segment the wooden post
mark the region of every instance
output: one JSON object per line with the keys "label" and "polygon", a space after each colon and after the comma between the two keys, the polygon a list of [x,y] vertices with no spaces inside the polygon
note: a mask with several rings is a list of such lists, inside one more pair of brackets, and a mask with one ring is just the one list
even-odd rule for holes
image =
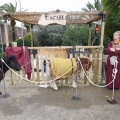
{"label": "wooden post", "polygon": [[5,35],[5,39],[6,45],[8,48],[9,45],[8,34],[7,21],[8,16],[6,15],[3,16],[4,20],[4,25]]}
{"label": "wooden post", "polygon": [[102,78],[102,68],[103,56],[103,48],[100,49],[99,59],[98,72],[98,83],[101,83],[102,81],[101,82]]}
{"label": "wooden post", "polygon": [[101,38],[100,45],[103,45],[104,37],[104,32],[105,26],[105,22],[103,20],[102,24],[101,33]]}
{"label": "wooden post", "polygon": [[[99,60],[99,64],[98,69],[99,67],[98,72],[98,81],[99,79],[98,83],[101,83],[102,81],[101,82],[102,78],[102,64],[103,60],[102,62],[103,58],[103,51],[104,47],[101,47],[100,49]],[[104,35],[105,23],[105,16],[106,15],[102,14],[102,23],[101,34],[101,38],[100,45],[103,46]]]}
{"label": "wooden post", "polygon": [[[31,47],[33,47],[33,24],[31,24],[31,32],[30,30],[31,36]],[[39,61],[37,56],[36,62],[37,64],[36,63],[37,71],[37,75],[39,76]],[[33,49],[31,49],[31,59],[33,60],[32,62],[32,66],[34,69],[34,60],[33,53]],[[35,73],[33,68],[32,70],[32,79],[36,78],[35,77]],[[37,79],[39,82],[39,78],[38,76]],[[38,64],[38,68],[37,66]]]}
{"label": "wooden post", "polygon": [[[33,54],[31,54],[31,58],[32,62],[31,60],[32,68],[34,68],[34,59]],[[34,69],[32,69],[32,76],[31,80],[34,80],[35,76],[34,71]]]}
{"label": "wooden post", "polygon": [[89,23],[89,29],[88,42],[88,46],[92,45],[91,44],[91,23]]}
{"label": "wooden post", "polygon": [[[33,47],[33,24],[31,24],[31,47]],[[33,50],[31,50],[31,54],[33,54]]]}
{"label": "wooden post", "polygon": [[37,76],[37,82],[41,81],[40,80],[40,76],[39,69],[39,55],[37,53],[36,58],[36,64]]}
{"label": "wooden post", "polygon": [[44,80],[45,82],[44,70],[44,64],[43,66],[44,57],[43,59],[44,55],[39,55],[39,60],[41,61],[40,64],[41,68],[41,72],[42,78],[41,76],[43,82]]}
{"label": "wooden post", "polygon": [[[89,73],[89,77],[93,82],[93,64],[90,68]],[[90,53],[89,57],[92,62],[93,62],[93,55],[94,54]],[[89,81],[88,84],[91,84]]]}
{"label": "wooden post", "polygon": [[98,81],[97,79],[98,73],[98,67],[96,66],[98,66],[97,62],[98,64],[97,60],[98,56],[97,57],[97,53],[94,53],[94,81],[95,85]]}

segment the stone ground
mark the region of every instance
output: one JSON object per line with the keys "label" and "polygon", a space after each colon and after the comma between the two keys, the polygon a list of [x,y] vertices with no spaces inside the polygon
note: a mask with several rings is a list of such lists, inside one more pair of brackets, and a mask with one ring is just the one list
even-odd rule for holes
{"label": "stone ground", "polygon": [[75,94],[75,89],[68,87],[59,87],[59,91],[55,91],[50,88],[39,88],[38,86],[20,85],[13,85],[11,86],[6,86],[7,95],[5,98],[4,94],[4,90],[2,85],[0,89],[3,93],[3,94],[0,98],[0,120],[119,120],[120,118],[120,92],[117,90],[115,90],[115,97],[114,99],[119,103],[117,104],[110,104],[106,101],[107,99],[105,96],[107,95],[111,97],[113,91],[106,88],[100,88],[93,86],[92,85],[83,87],[81,86],[78,87],[78,96],[82,99],[80,100],[71,100],[72,96],[76,95]]}

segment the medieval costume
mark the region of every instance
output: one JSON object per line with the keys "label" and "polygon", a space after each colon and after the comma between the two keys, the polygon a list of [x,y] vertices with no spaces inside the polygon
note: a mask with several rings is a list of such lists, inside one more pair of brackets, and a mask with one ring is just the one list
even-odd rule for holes
{"label": "medieval costume", "polygon": [[[120,40],[116,40],[112,41],[108,44],[107,49],[108,56],[107,61],[107,69],[106,80],[106,84],[110,83],[113,79],[112,74],[113,71],[112,71],[114,67],[114,65],[112,65],[110,59],[112,56],[116,56],[117,58],[118,63],[117,66],[118,73],[117,71],[116,77],[114,83],[114,88],[119,89],[120,87],[120,49],[116,49],[119,48],[120,48]],[[113,88],[113,83],[112,83],[108,86],[106,87],[110,88]],[[111,49],[112,47],[114,50],[113,52]]]}

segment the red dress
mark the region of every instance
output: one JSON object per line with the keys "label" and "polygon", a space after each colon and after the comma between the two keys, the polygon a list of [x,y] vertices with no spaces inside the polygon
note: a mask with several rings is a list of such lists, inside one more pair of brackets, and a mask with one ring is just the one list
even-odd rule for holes
{"label": "red dress", "polygon": [[[110,83],[113,79],[112,76],[113,65],[110,64],[110,58],[111,56],[115,56],[115,55],[119,57],[117,57],[118,63],[117,67],[118,71],[116,75],[116,78],[114,83],[114,87],[117,89],[119,89],[120,87],[120,50],[115,50],[115,52],[111,51],[110,48],[114,47],[116,45],[118,48],[120,43],[120,42],[116,44],[112,41],[108,44],[107,49],[108,56],[107,61],[107,67],[106,80],[106,84]],[[106,86],[109,88],[113,88],[113,84],[108,85],[110,86]]]}

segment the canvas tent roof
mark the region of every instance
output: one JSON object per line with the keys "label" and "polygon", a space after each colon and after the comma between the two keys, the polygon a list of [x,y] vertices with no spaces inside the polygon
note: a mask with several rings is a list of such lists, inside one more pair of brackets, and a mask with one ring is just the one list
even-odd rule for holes
{"label": "canvas tent roof", "polygon": [[[83,24],[97,21],[101,19],[103,17],[100,15],[101,13],[105,15],[107,14],[107,11],[100,12],[96,11],[92,12],[85,12],[81,11],[83,12],[65,12],[67,15],[66,24]],[[10,19],[18,20],[19,21],[30,24],[38,24],[38,20],[39,20],[42,14],[47,14],[54,13],[57,11],[53,11],[49,12],[10,12],[4,13],[6,12],[0,12],[0,15],[8,15]]]}

